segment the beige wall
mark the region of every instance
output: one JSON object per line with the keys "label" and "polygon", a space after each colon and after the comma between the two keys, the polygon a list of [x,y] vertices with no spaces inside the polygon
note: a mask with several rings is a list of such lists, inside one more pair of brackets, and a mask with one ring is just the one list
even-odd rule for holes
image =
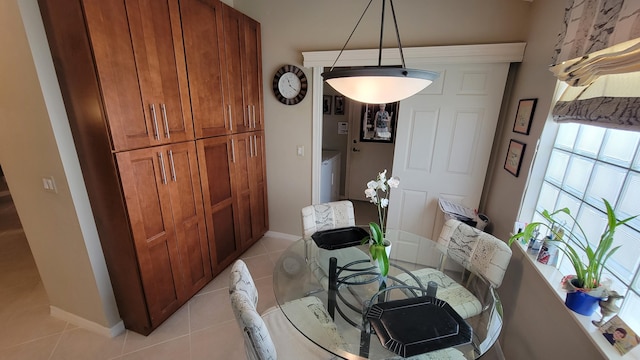
{"label": "beige wall", "polygon": [[[564,1],[552,0],[535,0],[531,6],[531,21],[524,60],[518,67],[511,95],[506,103],[502,127],[494,145],[493,164],[485,191],[484,211],[493,220],[493,234],[503,239],[508,238],[517,217],[522,194],[525,187],[536,144],[548,119],[552,98],[556,85],[556,80],[548,70],[564,11]],[[512,260],[499,293],[504,305],[505,323],[501,338],[506,359],[556,359],[565,358],[598,359],[604,358],[563,303],[530,262],[524,258],[521,251],[514,249]],[[538,98],[537,106],[529,136],[512,132],[518,101],[524,98]],[[520,174],[517,179],[503,169],[504,162],[510,138],[527,144]]]}
{"label": "beige wall", "polygon": [[[22,224],[48,296],[51,306],[94,323],[99,330],[112,328],[120,321],[96,230],[65,113],[58,88],[35,0],[6,0],[0,2],[0,115],[0,160]],[[44,192],[41,178],[53,176],[59,189],[57,194]],[[23,16],[30,31],[32,51],[27,40]],[[43,72],[39,80],[35,69],[37,64]]]}

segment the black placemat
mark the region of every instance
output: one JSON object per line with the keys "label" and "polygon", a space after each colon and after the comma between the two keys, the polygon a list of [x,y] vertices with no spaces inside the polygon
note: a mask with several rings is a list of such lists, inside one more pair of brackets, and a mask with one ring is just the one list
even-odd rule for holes
{"label": "black placemat", "polygon": [[340,249],[343,248],[360,245],[363,238],[369,235],[365,229],[354,226],[352,227],[348,227],[319,231],[315,233],[311,236],[312,238],[319,248],[330,250]]}
{"label": "black placemat", "polygon": [[371,325],[384,347],[403,357],[407,357],[454,346],[470,343],[472,338],[472,329],[466,321],[460,317],[450,305],[444,301],[430,296],[419,297],[378,303],[373,305],[367,313]]}

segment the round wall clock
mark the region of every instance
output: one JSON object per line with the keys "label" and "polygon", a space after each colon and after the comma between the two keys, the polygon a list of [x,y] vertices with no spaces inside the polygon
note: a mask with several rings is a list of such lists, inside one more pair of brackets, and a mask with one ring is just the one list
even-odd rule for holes
{"label": "round wall clock", "polygon": [[306,76],[301,69],[293,65],[284,65],[275,73],[273,81],[273,90],[276,97],[280,102],[286,105],[295,105],[302,101],[307,93],[308,83]]}

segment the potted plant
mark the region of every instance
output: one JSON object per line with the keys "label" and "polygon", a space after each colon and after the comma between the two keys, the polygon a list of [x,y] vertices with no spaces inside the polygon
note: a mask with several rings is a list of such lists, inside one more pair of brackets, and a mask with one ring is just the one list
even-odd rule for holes
{"label": "potted plant", "polygon": [[[386,232],[386,214],[389,201],[388,199],[391,188],[397,188],[399,184],[399,177],[386,178],[387,169],[377,175],[376,180],[372,180],[367,183],[367,188],[364,193],[368,199],[377,206],[378,212],[379,223],[373,222],[369,222],[370,235],[362,239],[362,244],[370,243],[369,251],[373,260],[377,262],[382,276],[387,276],[389,268],[389,264],[390,242],[385,238]],[[380,191],[383,193],[381,197]]]}
{"label": "potted plant", "polygon": [[[613,246],[614,236],[617,227],[626,223],[638,215],[622,220],[618,220],[612,207],[607,200],[603,199],[607,214],[607,225],[599,240],[595,249],[590,244],[582,228],[575,217],[571,213],[567,207],[551,213],[544,209],[542,216],[549,222],[533,222],[527,225],[524,230],[512,236],[509,240],[509,245],[519,239],[524,242],[533,238],[536,230],[542,227],[550,231],[550,236],[545,239],[559,244],[558,249],[565,254],[573,266],[575,274],[563,278],[563,288],[568,292],[565,302],[570,309],[584,315],[591,315],[597,306],[599,300],[607,297],[608,289],[600,282],[606,261],[621,247]],[[573,225],[573,229],[562,219],[565,215],[570,219]],[[588,302],[583,305],[582,300]]]}

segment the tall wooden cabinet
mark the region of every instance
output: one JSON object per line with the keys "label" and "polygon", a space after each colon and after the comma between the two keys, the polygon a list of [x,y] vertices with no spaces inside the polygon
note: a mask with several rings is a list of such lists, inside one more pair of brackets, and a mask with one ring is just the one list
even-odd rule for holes
{"label": "tall wooden cabinet", "polygon": [[264,151],[260,24],[217,0],[39,0],[45,26],[111,280],[121,316],[127,328],[147,335],[264,234],[268,228]]}

